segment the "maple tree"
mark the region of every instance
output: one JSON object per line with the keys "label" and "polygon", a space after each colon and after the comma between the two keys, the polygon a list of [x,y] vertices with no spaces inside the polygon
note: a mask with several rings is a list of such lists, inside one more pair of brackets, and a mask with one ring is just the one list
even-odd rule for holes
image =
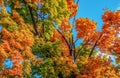
{"label": "maple tree", "polygon": [[[36,78],[41,76],[43,78],[119,78],[120,76],[119,70],[120,68],[120,42],[119,44],[120,39],[119,34],[120,36],[120,10],[114,12],[107,10],[105,12],[102,17],[104,23],[102,27],[102,31],[97,30],[97,23],[92,20],[88,18],[76,18],[77,10],[78,12],[79,0],[78,0],[75,3],[74,0],[5,0],[0,0],[0,26],[2,26],[2,28],[0,34],[0,78]],[[111,58],[108,58],[108,55],[112,56],[116,56],[116,60],[117,66],[113,65]],[[11,67],[6,67],[5,63],[8,58],[12,65]],[[81,40],[82,38],[83,42],[78,46],[76,46],[77,40]],[[73,29],[77,31],[77,37],[75,41],[74,37],[75,33],[74,35]],[[98,52],[104,53],[107,55],[102,55]],[[8,6],[10,11],[7,10]],[[69,21],[72,20],[73,22]]]}

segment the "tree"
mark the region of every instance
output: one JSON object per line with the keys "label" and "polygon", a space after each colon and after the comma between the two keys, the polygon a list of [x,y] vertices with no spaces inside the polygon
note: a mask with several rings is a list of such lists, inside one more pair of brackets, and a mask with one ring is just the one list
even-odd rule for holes
{"label": "tree", "polygon": [[[120,11],[113,12],[108,10],[106,10],[102,17],[104,24],[102,28],[102,31],[99,31],[95,28],[97,27],[97,23],[92,20],[88,18],[77,18],[76,20],[76,16],[78,9],[79,4],[79,0],[75,2],[72,0],[5,0],[0,0],[0,25],[2,26],[0,44],[0,78],[35,78],[40,76],[43,78],[102,78],[106,77],[111,78],[119,78],[120,76],[119,70],[120,64],[120,60],[119,62],[120,57],[119,52],[120,54],[120,45],[119,43],[120,39],[119,35],[120,27]],[[116,56],[116,60],[118,64],[117,66],[114,66],[110,58],[107,58],[108,55],[115,56]],[[10,68],[5,65],[6,59],[9,59],[12,63],[12,67]],[[83,42],[77,47],[75,44],[79,39],[83,39]],[[78,33],[77,32],[77,37],[76,41],[73,37],[74,37],[73,29],[75,29]],[[106,55],[101,55],[97,53],[100,52],[108,54]],[[6,11],[6,7],[10,7],[10,11]],[[72,19],[73,22],[69,21]]]}

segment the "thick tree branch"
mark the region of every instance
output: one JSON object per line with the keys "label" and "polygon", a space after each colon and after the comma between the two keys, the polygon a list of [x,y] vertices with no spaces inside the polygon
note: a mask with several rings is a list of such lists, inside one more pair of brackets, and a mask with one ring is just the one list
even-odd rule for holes
{"label": "thick tree branch", "polygon": [[72,53],[72,42],[70,38],[69,37],[69,42],[70,52],[70,56],[74,55]]}
{"label": "thick tree branch", "polygon": [[101,33],[98,39],[97,39],[93,47],[90,52],[89,56],[90,58],[93,53],[93,51],[97,45],[102,36],[102,35]]}
{"label": "thick tree branch", "polygon": [[81,52],[82,48],[84,48],[85,44],[88,44],[89,42],[94,36],[93,36],[87,40],[78,51],[77,55],[76,53],[75,61],[73,62],[77,62],[76,61],[79,56]]}
{"label": "thick tree branch", "polygon": [[[40,33],[38,31],[36,22],[33,14],[32,11],[33,10],[32,7],[28,6],[28,8],[30,12],[31,17],[33,24],[33,26],[35,31],[35,35],[39,35],[40,37]],[[28,4],[24,1],[26,0],[23,0],[25,4],[26,5]]]}
{"label": "thick tree branch", "polygon": [[74,61],[74,63],[75,63],[80,54],[82,49],[85,45],[86,44],[90,41],[90,39],[85,43],[84,43],[80,49],[79,49]]}
{"label": "thick tree branch", "polygon": [[58,78],[64,78],[62,73],[60,72],[59,71]]}
{"label": "thick tree branch", "polygon": [[[71,43],[70,48],[71,46],[70,53],[71,57],[73,54],[74,60],[75,62],[76,50],[75,45],[73,37],[73,33],[72,35],[72,39],[70,41],[70,45]],[[74,27],[75,27],[74,23],[76,19],[76,14],[73,19],[73,24],[72,22],[73,26],[71,30],[71,33]],[[80,3],[79,2],[79,0],[77,0],[76,4]]]}
{"label": "thick tree branch", "polygon": [[63,34],[57,29],[56,28],[53,23],[53,26],[62,37],[64,40],[69,49],[69,51],[71,51],[70,44],[69,43]]}
{"label": "thick tree branch", "polygon": [[67,40],[63,34],[57,29],[56,29],[65,41],[65,42],[67,45],[69,49],[70,52],[70,46]]}

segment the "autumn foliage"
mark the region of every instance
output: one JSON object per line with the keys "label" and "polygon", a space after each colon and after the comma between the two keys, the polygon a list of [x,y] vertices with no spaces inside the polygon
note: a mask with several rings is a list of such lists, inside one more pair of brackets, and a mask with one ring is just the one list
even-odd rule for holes
{"label": "autumn foliage", "polygon": [[[78,11],[79,4],[79,0],[75,2],[72,0],[5,0],[0,0],[0,24],[1,28],[0,33],[0,78],[38,78],[36,77],[43,78],[120,78],[120,71],[119,73],[120,65],[120,14],[120,10],[114,12],[106,10],[102,17],[103,22],[102,31],[97,30],[97,23],[92,20],[88,18],[83,18],[81,17],[76,19],[76,15]],[[84,41],[77,46],[76,45],[78,40]],[[116,63],[114,66],[111,57],[115,57],[114,59]],[[72,31],[74,30],[78,33],[76,34]],[[6,9],[6,7],[9,8],[10,9]]]}

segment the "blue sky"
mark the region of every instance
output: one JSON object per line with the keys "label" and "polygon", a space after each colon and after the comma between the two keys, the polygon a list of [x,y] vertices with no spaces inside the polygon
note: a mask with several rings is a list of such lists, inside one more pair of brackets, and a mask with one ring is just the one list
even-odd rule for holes
{"label": "blue sky", "polygon": [[78,18],[81,17],[87,17],[91,19],[92,20],[93,20],[98,23],[98,27],[97,27],[100,31],[103,23],[102,22],[102,15],[104,14],[104,10],[102,9],[109,9],[107,10],[117,11],[115,10],[120,9],[120,0],[79,0],[79,8],[77,16]]}
{"label": "blue sky", "polygon": [[[86,18],[87,17],[91,19],[92,20],[93,20],[98,23],[97,29],[101,31],[102,26],[103,24],[102,20],[102,16],[104,13],[104,9],[109,9],[107,10],[115,11],[119,9],[120,9],[120,0],[79,0],[79,5],[78,12],[76,16],[77,18],[82,17]],[[79,40],[76,44],[77,47],[80,43],[82,41],[80,40]],[[77,36],[75,35],[76,33],[74,29],[73,33],[74,31],[74,38]],[[78,0],[74,0],[76,1]]]}

